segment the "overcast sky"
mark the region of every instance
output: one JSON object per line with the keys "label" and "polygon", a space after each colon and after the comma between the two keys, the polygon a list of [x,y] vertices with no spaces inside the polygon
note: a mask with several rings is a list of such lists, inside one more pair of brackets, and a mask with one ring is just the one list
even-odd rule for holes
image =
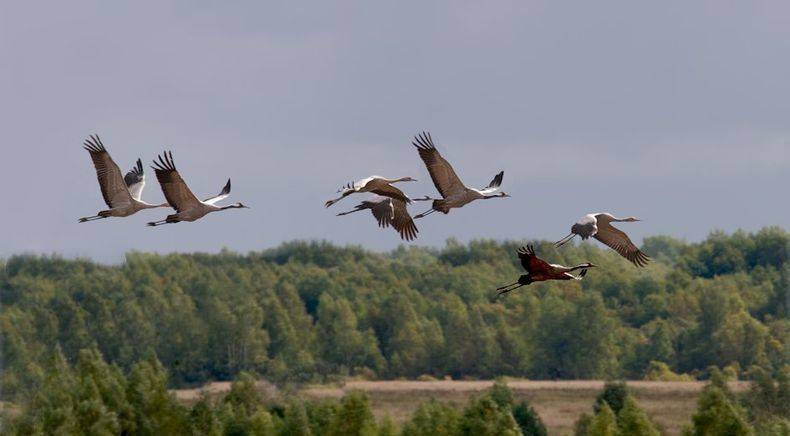
{"label": "overcast sky", "polygon": [[[474,203],[445,216],[435,214],[418,221],[421,245],[442,245],[447,238],[560,239],[579,216],[595,210],[637,216],[645,221],[620,225],[636,239],[661,233],[698,241],[715,228],[731,231],[789,224],[790,207],[790,3],[783,1],[728,2],[714,1],[623,1],[403,2],[82,2],[2,2],[0,9],[0,111],[3,202],[0,218],[0,257],[25,252],[87,256],[110,262],[120,261],[127,250],[177,251],[260,250],[292,239],[322,239],[386,250],[401,244],[394,230],[380,231],[370,215],[334,216],[362,198],[349,197],[327,210],[322,205],[345,182],[373,174],[420,179],[400,186],[413,196],[437,194],[409,139],[418,131],[431,130],[439,149],[469,186],[482,187],[500,170],[505,170],[503,189],[513,197]],[[148,183],[142,197],[151,203],[164,201],[149,162],[162,148],[172,149],[178,168],[199,198],[218,193],[228,176],[234,181],[230,201],[241,201],[253,208],[212,214],[197,222],[148,228],[144,222],[165,217],[166,209],[148,210],[128,218],[78,224],[76,219],[105,209],[83,139],[96,132],[124,172],[140,156],[146,164]],[[421,212],[427,204],[419,202],[412,212]]]}

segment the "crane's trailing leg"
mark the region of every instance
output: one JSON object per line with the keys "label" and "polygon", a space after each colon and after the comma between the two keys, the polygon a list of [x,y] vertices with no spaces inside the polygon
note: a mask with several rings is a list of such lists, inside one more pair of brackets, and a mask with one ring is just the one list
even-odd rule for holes
{"label": "crane's trailing leg", "polygon": [[427,211],[417,215],[412,218],[416,219],[421,218],[431,214],[432,212],[433,214],[436,210],[432,208]]}
{"label": "crane's trailing leg", "polygon": [[103,216],[97,215],[96,216],[86,217],[79,218],[78,222],[81,223],[96,220],[100,219],[107,218],[107,216]]}
{"label": "crane's trailing leg", "polygon": [[182,221],[179,216],[178,214],[171,214],[173,215],[169,215],[163,220],[152,222],[147,223],[148,226],[156,226],[160,225],[173,223],[177,223]]}
{"label": "crane's trailing leg", "polygon": [[357,206],[356,205],[355,209],[349,211],[343,212],[338,213],[337,216],[341,216],[346,215],[363,210],[367,209],[368,208],[361,204]]}
{"label": "crane's trailing leg", "polygon": [[576,235],[577,234],[572,233],[568,235],[555,243],[555,247],[560,247],[568,242],[573,239]]}
{"label": "crane's trailing leg", "polygon": [[113,210],[103,210],[99,212],[98,212],[96,216],[80,218],[77,222],[84,222],[96,220],[106,218],[112,216]]}
{"label": "crane's trailing leg", "polygon": [[497,297],[498,297],[506,293],[510,292],[523,286],[525,285],[516,281],[515,283],[498,288],[497,287],[498,294],[497,292]]}

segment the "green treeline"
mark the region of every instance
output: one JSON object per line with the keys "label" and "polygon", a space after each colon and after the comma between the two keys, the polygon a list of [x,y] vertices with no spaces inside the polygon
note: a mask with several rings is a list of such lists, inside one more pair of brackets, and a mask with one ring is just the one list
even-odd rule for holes
{"label": "green treeline", "polygon": [[364,393],[351,393],[338,400],[305,401],[294,395],[272,394],[256,386],[254,376],[245,372],[240,373],[227,395],[213,397],[205,394],[190,407],[181,403],[166,389],[166,371],[155,358],[136,363],[126,375],[115,365],[107,364],[96,350],[81,350],[74,366],[68,364],[59,349],[45,365],[43,387],[33,395],[17,416],[0,420],[0,430],[3,434],[26,435],[78,435],[83,434],[106,435],[136,435],[321,436],[420,436],[435,435],[458,436],[546,435],[546,428],[533,408],[525,401],[516,402],[510,389],[504,383],[498,383],[486,392],[470,400],[464,407],[432,400],[422,403],[410,419],[400,425],[387,418],[377,421],[374,417],[368,399]]}
{"label": "green treeline", "polygon": [[598,265],[583,281],[533,284],[493,302],[494,288],[516,280],[522,271],[514,252],[520,242],[473,241],[466,246],[450,240],[444,249],[402,247],[386,254],[316,242],[291,242],[274,249],[244,255],[233,253],[159,255],[131,252],[120,266],[107,266],[90,261],[38,256],[15,256],[3,261],[0,270],[3,398],[12,400],[45,384],[46,364],[57,344],[67,362],[76,362],[81,349],[94,349],[125,373],[156,357],[168,372],[171,388],[236,378],[243,370],[276,381],[306,382],[351,375],[373,378],[421,377],[492,378],[505,375],[537,379],[670,378],[706,377],[708,366],[727,367],[738,375],[758,366],[773,376],[787,363],[787,341],[790,325],[787,316],[790,235],[783,228],[769,227],[755,233],[713,233],[701,243],[688,243],[664,236],[646,238],[642,249],[656,260],[647,268],[637,269],[609,250],[589,243],[555,249],[546,240],[534,243],[541,258],[568,265],[588,260]]}
{"label": "green treeline", "polygon": [[[790,434],[790,366],[785,366],[774,379],[762,369],[756,367],[752,375],[754,380],[749,391],[739,395],[734,394],[726,384],[727,374],[714,366],[709,369],[709,381],[698,398],[697,407],[691,418],[691,422],[685,425],[682,432],[684,436],[750,436],[756,434],[762,436],[785,436]],[[584,414],[576,421],[575,436],[657,436],[663,432],[638,405],[624,382],[608,382],[596,399],[593,415]]]}
{"label": "green treeline", "polygon": [[[101,435],[322,436],[497,436],[508,435],[547,436],[547,429],[540,417],[526,400],[517,401],[508,385],[498,381],[484,393],[471,397],[465,405],[430,400],[423,402],[403,423],[395,424],[388,416],[376,421],[365,393],[351,393],[342,398],[306,401],[295,395],[257,386],[253,374],[241,372],[225,396],[211,396],[205,392],[189,406],[179,401],[168,389],[166,371],[156,358],[135,363],[126,374],[115,365],[106,363],[97,350],[81,350],[74,365],[69,365],[58,347],[44,365],[41,388],[32,393],[17,413],[0,415],[0,433],[12,435],[71,435],[90,434]],[[699,397],[697,409],[684,429],[684,435],[785,436],[790,430],[790,371],[784,368],[775,380],[765,371],[757,370],[750,391],[737,396],[727,388],[725,373],[711,367],[710,382]],[[593,405],[593,415],[584,414],[576,421],[575,436],[658,436],[662,430],[638,404],[624,383],[611,382],[606,384]]]}

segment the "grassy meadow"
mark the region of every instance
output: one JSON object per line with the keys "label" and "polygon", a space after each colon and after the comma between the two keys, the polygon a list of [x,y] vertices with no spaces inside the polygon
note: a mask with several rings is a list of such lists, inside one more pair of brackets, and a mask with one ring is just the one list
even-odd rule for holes
{"label": "grassy meadow", "polygon": [[[370,400],[372,411],[378,420],[388,416],[398,424],[409,419],[421,403],[432,398],[445,402],[463,405],[471,398],[482,393],[493,385],[493,381],[465,381],[447,380],[425,381],[398,380],[394,381],[371,381],[355,380],[336,384],[309,385],[299,390],[300,396],[306,399],[317,400],[328,398],[338,398],[355,391],[364,392]],[[551,435],[572,434],[574,423],[582,413],[590,413],[596,396],[601,392],[605,382],[598,380],[551,381],[535,381],[520,379],[508,379],[507,384],[513,391],[517,400],[526,399],[536,409]],[[691,417],[697,406],[697,399],[706,383],[701,381],[688,381],[668,382],[639,380],[626,382],[639,404],[667,436],[680,434],[682,427],[691,422]],[[195,403],[203,390],[217,396],[227,393],[231,386],[231,382],[216,382],[199,389],[174,390],[176,397],[185,404]],[[748,382],[729,382],[732,392],[742,393],[748,389]],[[268,395],[276,394],[276,389],[264,382],[259,382],[257,386]]]}

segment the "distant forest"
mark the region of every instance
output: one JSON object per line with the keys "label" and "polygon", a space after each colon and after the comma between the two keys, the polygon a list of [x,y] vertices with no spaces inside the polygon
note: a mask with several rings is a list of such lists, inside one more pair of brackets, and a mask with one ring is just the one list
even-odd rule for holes
{"label": "distant forest", "polygon": [[790,322],[787,318],[790,235],[781,227],[768,227],[757,232],[713,233],[700,243],[689,243],[666,236],[646,237],[642,249],[655,260],[646,268],[636,268],[614,252],[594,242],[555,249],[548,241],[534,241],[538,254],[550,262],[569,264],[590,261],[598,265],[581,281],[531,284],[495,301],[494,288],[515,281],[522,272],[515,251],[523,242],[479,240],[465,245],[450,239],[443,249],[403,246],[386,254],[321,242],[292,242],[273,249],[253,253],[185,254],[158,255],[132,251],[121,265],[109,266],[87,260],[71,260],[53,256],[16,255],[0,262],[3,397],[10,400],[43,384],[46,364],[56,352],[75,363],[82,349],[98,350],[105,360],[128,373],[137,362],[158,358],[169,376],[171,388],[237,378],[241,372],[254,373],[274,381],[305,382],[352,376],[381,379],[421,377],[490,378],[504,375],[537,379],[591,379],[614,378],[666,380],[703,377],[713,364],[743,376],[754,366],[775,374],[787,363]]}

